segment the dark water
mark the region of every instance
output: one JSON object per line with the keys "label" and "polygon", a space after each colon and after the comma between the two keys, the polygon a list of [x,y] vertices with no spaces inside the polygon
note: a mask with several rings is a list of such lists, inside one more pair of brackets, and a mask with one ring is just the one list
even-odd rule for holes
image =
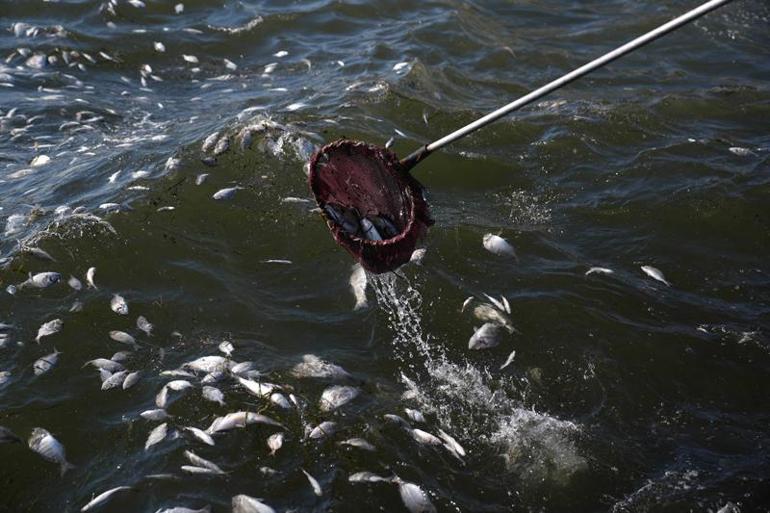
{"label": "dark water", "polygon": [[[432,157],[414,171],[429,190],[434,219],[423,266],[407,265],[397,276],[369,277],[368,306],[357,310],[349,284],[352,261],[331,239],[324,225],[309,200],[303,165],[315,145],[345,136],[382,144],[395,134],[395,151],[405,154],[695,5],[687,1],[371,2],[187,1],[178,15],[172,2],[49,2],[0,2],[0,280],[3,290],[42,270],[62,273],[62,284],[0,293],[0,323],[10,324],[0,351],[0,371],[10,372],[0,390],[0,422],[26,442],[0,445],[0,511],[18,512],[79,511],[94,495],[123,484],[137,490],[115,494],[98,512],[152,512],[177,505],[226,512],[237,493],[261,498],[277,511],[406,511],[394,483],[348,483],[348,475],[364,470],[417,483],[440,512],[565,511],[663,512],[770,511],[770,134],[769,4],[758,0],[741,0]],[[139,417],[169,378],[159,374],[199,357],[216,354],[221,341],[232,341],[235,361],[253,361],[265,381],[281,385],[305,406],[281,411],[228,378],[216,385],[225,393],[225,407],[201,399],[199,377],[168,406],[170,432],[183,426],[207,427],[214,418],[238,410],[259,411],[285,423],[286,443],[273,457],[264,440],[278,429],[257,424],[216,436],[216,447],[204,446],[185,433],[144,450],[148,433],[159,424]],[[308,353],[346,367],[362,393],[335,413],[321,412],[317,402],[328,382],[296,378],[290,371]],[[468,351],[468,339],[481,322],[460,306],[468,295],[485,302],[484,293],[508,298],[517,331],[487,351]],[[140,347],[124,364],[143,375],[129,390],[101,391],[99,373],[84,362],[129,348],[109,338],[110,329],[132,333]],[[453,435],[468,452],[461,461],[443,447],[421,445],[382,417],[408,407],[422,411],[427,421],[412,426]],[[26,441],[34,427],[44,427],[62,442],[75,469],[60,477],[59,468],[28,449]],[[219,464],[227,476],[183,475],[185,448]],[[230,149],[211,166],[200,161],[203,140],[216,130],[231,137]],[[483,250],[485,233],[499,234],[515,244],[518,264]],[[332,419],[340,430],[325,441],[306,440],[305,428]],[[241,150],[236,134],[267,119],[277,124],[255,134],[251,149]],[[59,365],[40,377],[33,374],[33,361],[60,350]],[[65,284],[71,274],[83,281],[92,266],[98,288],[76,292]],[[40,324],[62,318],[63,331],[34,343]],[[129,316],[116,315],[108,306],[115,292],[127,299]],[[336,444],[360,436],[376,446],[375,453]],[[642,274],[641,265],[659,267],[671,287]],[[215,190],[241,186],[230,202],[211,199]],[[135,328],[138,314],[155,324],[152,337]],[[43,248],[55,263],[22,251],[19,246]],[[324,492],[317,498],[301,469],[315,476]],[[610,268],[615,274],[584,274],[592,265]],[[146,478],[172,472],[178,479]],[[513,363],[498,370],[513,349]]]}

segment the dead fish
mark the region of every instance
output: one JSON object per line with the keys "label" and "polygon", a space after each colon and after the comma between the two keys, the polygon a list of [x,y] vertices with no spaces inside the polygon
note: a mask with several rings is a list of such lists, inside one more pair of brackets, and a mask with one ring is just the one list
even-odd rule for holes
{"label": "dead fish", "polygon": [[43,272],[32,275],[30,272],[29,279],[20,284],[19,288],[27,287],[40,288],[47,288],[57,283],[61,280],[61,275],[57,272],[52,272]]}
{"label": "dead fish", "polygon": [[283,425],[276,421],[264,415],[243,411],[231,413],[215,419],[206,431],[209,434],[224,432],[237,428],[242,428],[251,424],[260,423],[286,429]]}
{"label": "dead fish", "polygon": [[0,389],[4,388],[7,385],[10,380],[11,374],[9,371],[0,371]]}
{"label": "dead fish", "polygon": [[516,351],[515,350],[510,353],[505,362],[501,365],[499,369],[502,370],[504,369],[512,363],[515,357],[516,353]]}
{"label": "dead fish", "polygon": [[204,140],[202,144],[201,150],[203,153],[207,153],[214,148],[219,137],[219,132],[215,132],[207,136]]}
{"label": "dead fish", "polygon": [[87,270],[86,275],[86,281],[89,287],[95,289],[99,288],[96,285],[94,280],[95,276],[96,269],[95,267],[91,267]]}
{"label": "dead fish", "polygon": [[134,353],[130,351],[118,351],[112,355],[110,359],[115,362],[121,362],[125,361]]}
{"label": "dead fish", "polygon": [[232,498],[232,513],[276,513],[274,509],[258,499],[245,495],[237,495]]}
{"label": "dead fish", "polygon": [[663,283],[668,286],[672,286],[665,278],[662,272],[655,267],[646,265],[645,266],[641,266],[641,270],[646,274],[654,279]]}
{"label": "dead fish", "polygon": [[315,495],[319,497],[323,495],[323,492],[321,487],[317,480],[305,470],[301,468],[301,470],[308,480],[313,490]]}
{"label": "dead fish", "polygon": [[177,391],[181,391],[194,387],[189,381],[185,380],[174,380],[169,382],[165,386],[170,390]]}
{"label": "dead fish", "polygon": [[183,472],[185,472],[196,475],[224,475],[224,472],[218,472],[214,470],[207,468],[188,465],[184,465],[180,467]]}
{"label": "dead fish", "polygon": [[60,319],[55,319],[45,323],[41,325],[39,329],[35,340],[39,343],[41,338],[48,336],[58,333],[62,329],[63,325],[63,321]]}
{"label": "dead fish", "polygon": [[353,308],[353,311],[368,307],[368,302],[366,294],[367,280],[366,272],[360,264],[356,263],[353,267],[353,270],[349,282],[355,298],[355,304]]}
{"label": "dead fish", "polygon": [[476,330],[469,340],[468,349],[477,350],[487,349],[495,347],[499,344],[502,333],[501,327],[496,323],[486,323]]}
{"label": "dead fish", "polygon": [[234,365],[231,361],[224,357],[216,355],[202,357],[190,362],[183,364],[182,367],[198,372],[207,373],[218,371],[228,370]]}
{"label": "dead fish", "polygon": [[31,435],[28,441],[29,448],[40,455],[45,459],[52,462],[60,464],[60,473],[63,477],[66,471],[75,467],[66,460],[66,454],[64,446],[49,432],[42,428],[36,427],[32,431]]}
{"label": "dead fish", "polygon": [[140,330],[144,332],[147,336],[151,336],[153,331],[154,327],[144,316],[139,316],[136,320],[136,327]]}
{"label": "dead fish", "polygon": [[56,261],[51,255],[42,249],[37,247],[23,246],[22,251],[42,260],[47,260],[52,262]]}
{"label": "dead fish", "polygon": [[128,315],[128,306],[124,298],[118,294],[114,294],[111,300],[110,305],[112,311],[120,315]]}
{"label": "dead fish", "polygon": [[103,383],[113,375],[113,373],[105,369],[99,369],[99,373],[101,382]]}
{"label": "dead fish", "polygon": [[595,273],[602,274],[612,274],[615,272],[611,269],[602,267],[592,267],[584,274],[587,276]]}
{"label": "dead fish", "polygon": [[120,343],[131,345],[136,349],[139,347],[134,338],[134,337],[129,334],[122,331],[117,330],[113,330],[109,332],[109,337],[113,340]]}
{"label": "dead fish", "polygon": [[421,266],[427,252],[427,248],[418,248],[413,251],[410,258],[410,262]]}
{"label": "dead fish", "polygon": [[228,200],[232,198],[237,190],[243,189],[244,187],[236,186],[234,187],[224,188],[219,190],[213,194],[212,198],[216,200]]}
{"label": "dead fish", "polygon": [[246,361],[235,364],[234,363],[230,369],[230,372],[235,375],[239,375],[242,377],[251,371],[255,369],[255,363],[250,361]]}
{"label": "dead fish", "polygon": [[337,424],[332,421],[324,421],[319,424],[314,428],[311,431],[308,436],[309,438],[314,439],[321,439],[332,435],[336,432],[337,428]]}
{"label": "dead fish", "polygon": [[154,445],[158,444],[166,438],[168,433],[167,423],[163,423],[152,430],[149,435],[146,441],[145,446],[145,450],[147,450]]}
{"label": "dead fish", "polygon": [[444,431],[438,428],[438,433],[441,438],[445,443],[445,447],[459,456],[466,456],[466,452],[464,448],[450,435]]}
{"label": "dead fish", "polygon": [[198,509],[194,509],[183,507],[178,507],[180,506],[170,508],[162,509],[155,512],[158,513],[211,513],[211,505],[207,505],[202,508]]}
{"label": "dead fish", "polygon": [[76,291],[80,291],[82,288],[82,284],[80,280],[73,276],[70,276],[67,283],[72,289]]}
{"label": "dead fish", "polygon": [[335,410],[353,400],[360,394],[360,390],[354,387],[348,386],[333,385],[325,389],[322,394],[319,404],[319,409],[323,412],[329,412]]}
{"label": "dead fish", "polygon": [[461,309],[461,313],[464,312],[466,307],[471,303],[474,298],[473,296],[470,296],[466,298],[462,304]]}
{"label": "dead fish", "polygon": [[9,429],[3,426],[0,426],[0,444],[15,443],[20,443],[23,441]]}
{"label": "dead fish", "polygon": [[83,302],[79,300],[75,300],[71,306],[69,310],[70,313],[75,313],[80,312],[82,311],[84,306]]}
{"label": "dead fish", "polygon": [[185,61],[192,64],[198,64],[199,60],[196,56],[192,55],[183,54],[182,56]]}
{"label": "dead fish", "polygon": [[494,234],[488,233],[483,236],[483,247],[495,255],[517,259],[516,253],[512,245],[505,239]]}
{"label": "dead fish", "polygon": [[199,441],[208,445],[212,446],[216,445],[213,439],[209,434],[202,430],[195,427],[187,426],[182,428],[183,429],[188,431]]}
{"label": "dead fish", "polygon": [[280,408],[285,409],[291,409],[292,406],[288,399],[282,394],[278,392],[275,392],[270,395],[270,402]]}
{"label": "dead fish", "polygon": [[227,341],[223,341],[223,342],[219,344],[218,349],[228,357],[232,357],[231,356],[234,350],[234,347],[231,342]]}
{"label": "dead fish", "polygon": [[411,424],[400,416],[393,414],[384,414],[383,417],[387,422],[409,430],[411,429]]}
{"label": "dead fish", "polygon": [[280,432],[279,433],[275,433],[269,436],[267,440],[267,445],[270,449],[270,455],[272,456],[282,447],[285,437],[284,433]]}
{"label": "dead fish", "polygon": [[122,384],[123,390],[127,390],[136,384],[140,380],[141,376],[141,371],[136,371],[128,374]]}
{"label": "dead fish", "polygon": [[38,376],[47,372],[53,368],[57,364],[58,360],[58,355],[62,354],[54,349],[54,352],[39,359],[34,362],[33,366],[34,374]]}
{"label": "dead fish", "polygon": [[119,387],[122,385],[128,374],[128,371],[124,370],[114,373],[102,383],[101,391],[105,391]]}
{"label": "dead fish", "polygon": [[161,421],[170,418],[170,416],[165,409],[153,409],[149,410],[146,410],[140,413],[141,417],[147,420],[154,421]]}
{"label": "dead fish", "polygon": [[218,465],[197,455],[191,451],[185,449],[184,455],[192,465],[199,467],[205,468],[210,470],[217,474],[223,475],[226,474]]}
{"label": "dead fish", "polygon": [[352,447],[359,448],[368,451],[373,452],[377,450],[372,444],[365,440],[361,438],[352,438],[344,441],[338,442],[339,445],[346,445]]}
{"label": "dead fish", "polygon": [[202,185],[206,179],[209,175],[208,173],[201,173],[196,176],[195,183],[197,185]]}
{"label": "dead fish", "polygon": [[303,361],[295,365],[291,371],[292,376],[296,378],[314,378],[321,379],[344,380],[352,378],[351,374],[340,366],[323,360],[317,356],[310,354],[303,355]]}
{"label": "dead fish", "polygon": [[213,152],[216,157],[228,151],[230,145],[230,141],[229,137],[225,135],[219,139],[214,148]]}
{"label": "dead fish", "polygon": [[513,325],[511,320],[507,313],[495,308],[491,304],[483,303],[474,307],[473,312],[474,316],[478,319],[485,322],[490,322],[499,325],[505,329],[510,333],[518,332]]}
{"label": "dead fish", "polygon": [[248,379],[238,377],[237,381],[252,394],[258,397],[267,398],[276,390],[280,388],[279,386],[271,383],[266,383],[258,382]]}
{"label": "dead fish", "polygon": [[410,430],[411,437],[416,440],[418,443],[426,445],[442,445],[442,440],[432,434],[417,428]]}
{"label": "dead fish", "polygon": [[436,509],[429,499],[428,494],[416,484],[403,481],[399,481],[399,493],[404,504],[411,513],[435,513]]}
{"label": "dead fish", "polygon": [[392,482],[392,478],[382,477],[371,472],[363,471],[364,472],[359,472],[349,475],[348,481],[352,483],[362,483],[385,482]]}
{"label": "dead fish", "polygon": [[214,387],[210,386],[204,386],[202,389],[202,395],[205,399],[210,401],[215,402],[223,406],[225,405],[224,396],[222,392],[218,389]]}
{"label": "dead fish", "polygon": [[120,486],[106,491],[95,497],[89,502],[81,508],[80,512],[85,512],[103,504],[109,500],[112,495],[118,492],[131,490],[134,491],[135,489],[129,486]]}
{"label": "dead fish", "polygon": [[420,411],[413,409],[405,408],[405,412],[411,421],[421,423],[426,423],[426,420],[424,416]]}

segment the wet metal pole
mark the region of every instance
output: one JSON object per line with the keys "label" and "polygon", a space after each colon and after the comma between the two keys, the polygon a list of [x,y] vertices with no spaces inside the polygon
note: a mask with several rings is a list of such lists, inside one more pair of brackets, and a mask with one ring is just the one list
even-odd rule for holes
{"label": "wet metal pole", "polygon": [[420,148],[400,161],[402,167],[406,172],[425,158],[432,152],[449,144],[495,121],[504,116],[525,106],[595,70],[627,54],[728,3],[733,0],[711,0],[692,10],[650,31],[588,63],[504,106],[465,126],[427,145]]}

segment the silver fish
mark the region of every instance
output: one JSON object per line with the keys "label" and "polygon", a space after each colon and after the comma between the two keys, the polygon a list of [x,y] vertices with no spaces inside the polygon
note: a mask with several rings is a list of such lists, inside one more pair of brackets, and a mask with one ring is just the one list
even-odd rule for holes
{"label": "silver fish", "polygon": [[217,141],[219,136],[219,132],[215,132],[207,136],[204,140],[201,149],[202,153],[207,153],[215,147]]}
{"label": "silver fish", "polygon": [[130,351],[118,351],[111,356],[110,360],[114,361],[115,362],[120,362],[125,361],[131,356],[132,352]]}
{"label": "silver fish", "polygon": [[212,195],[212,198],[216,200],[228,200],[232,198],[237,190],[243,189],[243,187],[236,186],[234,187],[224,188],[219,190]]}
{"label": "silver fish", "polygon": [[401,417],[397,415],[393,414],[384,414],[383,417],[386,421],[392,424],[402,427],[406,429],[411,429],[410,423]]}
{"label": "silver fish", "polygon": [[0,444],[13,443],[20,443],[23,441],[9,429],[3,426],[0,426]]}
{"label": "silver fish", "polygon": [[442,441],[438,437],[420,429],[415,428],[410,431],[412,438],[416,440],[418,443],[426,445],[442,445]]}
{"label": "silver fish", "polygon": [[321,487],[317,480],[305,470],[301,468],[301,470],[306,477],[310,483],[315,495],[319,497],[323,495],[323,492]]}
{"label": "silver fish", "polygon": [[183,507],[178,507],[180,506],[170,508],[162,509],[157,510],[156,513],[211,513],[211,505],[207,505],[202,508],[198,509],[194,509]]}
{"label": "silver fish", "polygon": [[361,438],[353,438],[343,441],[337,443],[340,445],[346,445],[352,447],[359,448],[368,451],[372,452],[376,451],[376,447],[367,441]]}
{"label": "silver fish", "polygon": [[353,265],[353,270],[349,282],[356,302],[353,308],[353,311],[368,307],[368,300],[366,295],[367,279],[367,275],[361,264],[357,263]]}
{"label": "silver fish", "polygon": [[114,341],[133,346],[135,348],[139,348],[133,336],[129,334],[122,331],[117,330],[113,330],[109,332],[110,338]]}
{"label": "silver fish", "polygon": [[497,324],[487,322],[480,328],[476,330],[469,340],[468,349],[477,350],[487,349],[495,347],[499,344],[502,333],[501,327]]}
{"label": "silver fish", "polygon": [[128,305],[123,297],[117,294],[114,294],[111,300],[110,305],[112,311],[120,315],[128,315]]}
{"label": "silver fish", "polygon": [[167,423],[163,423],[152,430],[149,435],[146,441],[145,446],[145,450],[147,450],[154,445],[158,444],[166,438],[168,433]]}
{"label": "silver fish", "polygon": [[230,368],[230,372],[233,374],[242,376],[250,371],[255,369],[255,363],[250,361],[246,361],[235,364]]}
{"label": "silver fish", "polygon": [[245,495],[237,495],[232,498],[232,513],[276,513],[274,509],[258,499]]}
{"label": "silver fish", "polygon": [[353,377],[346,370],[338,365],[327,362],[312,354],[307,354],[303,356],[303,362],[296,364],[291,371],[292,376],[296,378],[313,378],[339,380],[345,380]]}
{"label": "silver fish", "polygon": [[201,442],[211,446],[215,445],[213,438],[209,434],[202,430],[198,428],[190,426],[182,427],[182,429],[189,431],[195,438]]}
{"label": "silver fish", "polygon": [[505,311],[500,310],[487,303],[483,303],[473,308],[473,313],[476,318],[482,321],[497,324],[506,329],[509,333],[513,333],[517,332],[510,318]]}
{"label": "silver fish", "polygon": [[67,462],[65,448],[53,435],[43,428],[35,427],[32,432],[28,442],[30,449],[42,456],[46,460],[60,464],[60,474],[63,476],[67,471],[75,466]]}
{"label": "silver fish", "polygon": [[185,380],[174,380],[169,382],[165,386],[170,390],[177,391],[181,391],[194,387],[189,381]]}
{"label": "silver fish", "polygon": [[101,390],[105,391],[122,386],[123,383],[128,375],[128,371],[124,370],[112,374],[109,378],[105,380],[102,384]]}
{"label": "silver fish", "polygon": [[87,270],[86,275],[86,281],[89,287],[95,289],[99,288],[96,285],[94,280],[95,276],[96,269],[95,267],[91,267]]}
{"label": "silver fish", "polygon": [[81,508],[80,512],[85,512],[103,504],[109,500],[112,495],[121,491],[136,490],[129,486],[120,486],[106,491],[95,497],[89,502]]}
{"label": "silver fish", "polygon": [[219,466],[212,462],[201,457],[189,450],[185,450],[184,455],[192,465],[209,469],[213,471],[218,474],[227,474]]}
{"label": "silver fish", "polygon": [[231,430],[237,428],[242,428],[250,424],[259,423],[270,425],[281,428],[285,428],[282,424],[264,415],[243,411],[229,413],[223,417],[216,418],[205,432],[212,434]]}
{"label": "silver fish", "polygon": [[615,272],[611,269],[602,267],[592,267],[584,274],[587,276],[595,273],[602,274],[612,274]]}
{"label": "silver fish", "polygon": [[282,447],[285,437],[284,433],[280,432],[279,433],[275,433],[269,436],[267,440],[267,445],[270,449],[270,455],[272,456]]}
{"label": "silver fish", "polygon": [[409,482],[399,481],[399,493],[404,504],[411,513],[434,513],[437,511],[431,502],[426,492],[417,485]]}
{"label": "silver fish", "polygon": [[218,349],[228,357],[232,357],[231,356],[234,350],[234,347],[231,342],[227,341],[224,341],[219,344]]}
{"label": "silver fish", "polygon": [[641,266],[641,270],[646,274],[654,279],[663,283],[668,286],[672,286],[665,278],[662,272],[655,267],[646,265],[645,266]]}
{"label": "silver fish", "polygon": [[144,316],[139,316],[136,320],[136,327],[140,330],[144,332],[147,336],[151,336],[153,331],[154,327]]}
{"label": "silver fish", "polygon": [[483,236],[483,247],[495,255],[517,259],[516,253],[512,245],[505,239],[494,234],[488,233]]}
{"label": "silver fish", "polygon": [[42,249],[37,247],[23,246],[22,251],[42,260],[47,260],[52,262],[56,261],[51,255]]}
{"label": "silver fish", "polygon": [[204,386],[202,389],[202,396],[206,399],[210,401],[215,402],[223,406],[225,405],[224,394],[217,388],[210,386]]}
{"label": "silver fish", "polygon": [[441,438],[445,443],[445,447],[459,456],[466,456],[466,452],[464,448],[450,435],[444,431],[438,428],[438,433]]}
{"label": "silver fish", "polygon": [[405,412],[411,421],[421,423],[426,423],[426,420],[423,414],[418,410],[407,408],[405,408]]}
{"label": "silver fish", "polygon": [[270,402],[280,408],[285,409],[291,409],[292,405],[286,397],[286,396],[278,392],[275,392],[270,395]]}
{"label": "silver fish", "polygon": [[516,351],[515,350],[510,353],[505,362],[501,365],[499,369],[502,370],[504,369],[512,363],[515,357],[516,353]]}
{"label": "silver fish", "polygon": [[210,373],[216,371],[228,370],[234,364],[225,357],[215,355],[202,357],[190,362],[189,361],[181,366],[197,372]]}
{"label": "silver fish", "polygon": [[309,438],[314,439],[321,439],[326,437],[331,436],[336,432],[337,428],[337,424],[332,421],[324,421],[319,424],[314,428],[311,431],[308,436]]}
{"label": "silver fish", "polygon": [[0,389],[4,388],[7,385],[10,380],[11,374],[9,371],[0,371]]}
{"label": "silver fish", "polygon": [[427,248],[418,248],[413,251],[410,257],[410,262],[421,266],[427,252]]}
{"label": "silver fish", "polygon": [[141,371],[136,371],[128,374],[122,384],[123,390],[127,390],[136,384],[140,380],[141,376]]}
{"label": "silver fish", "polygon": [[360,394],[360,390],[357,388],[349,386],[334,385],[325,389],[323,392],[319,402],[319,409],[323,412],[329,412],[335,410],[353,400]]}
{"label": "silver fish", "polygon": [[61,275],[57,272],[42,272],[33,275],[30,273],[28,280],[20,284],[19,288],[25,287],[46,288],[57,283],[61,280]]}
{"label": "silver fish", "polygon": [[237,381],[252,394],[258,397],[267,398],[276,390],[281,388],[279,386],[271,383],[262,383],[239,377],[238,376]]}
{"label": "silver fish", "polygon": [[228,151],[230,145],[230,141],[229,137],[225,135],[220,138],[216,144],[212,153],[216,156],[218,156]]}
{"label": "silver fish", "polygon": [[209,173],[201,173],[196,176],[195,183],[198,186],[203,184],[209,175]]}
{"label": "silver fish", "polygon": [[58,355],[62,353],[55,350],[54,352],[41,358],[34,362],[33,366],[34,374],[38,376],[47,372],[53,368],[58,362]]}
{"label": "silver fish", "polygon": [[62,330],[63,325],[63,321],[60,319],[55,319],[45,323],[41,325],[39,329],[35,340],[39,343],[41,338],[52,335],[57,333]]}
{"label": "silver fish", "polygon": [[70,276],[67,283],[72,289],[76,291],[80,291],[82,288],[82,284],[80,280],[73,276]]}
{"label": "silver fish", "polygon": [[75,300],[69,310],[70,313],[82,312],[84,305],[81,300]]}
{"label": "silver fish", "polygon": [[392,478],[382,477],[371,472],[363,471],[364,472],[359,472],[349,475],[348,481],[352,483],[362,483],[385,482],[392,482]]}
{"label": "silver fish", "polygon": [[140,413],[141,417],[147,420],[154,421],[161,421],[170,418],[170,416],[165,409],[153,409],[149,410],[146,410]]}
{"label": "silver fish", "polygon": [[182,471],[192,474],[203,475],[224,475],[224,472],[218,472],[214,470],[208,468],[188,465],[184,465],[180,467]]}

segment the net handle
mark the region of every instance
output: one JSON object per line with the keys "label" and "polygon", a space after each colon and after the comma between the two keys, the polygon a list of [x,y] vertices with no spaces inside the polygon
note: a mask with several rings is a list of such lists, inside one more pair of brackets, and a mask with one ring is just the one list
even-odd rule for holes
{"label": "net handle", "polygon": [[504,116],[525,106],[599,68],[643,46],[720,7],[734,0],[710,0],[678,17],[644,34],[584,65],[564,75],[504,106],[441,138],[420,148],[400,161],[401,168],[407,171],[426,158],[430,153],[451,143],[493,122]]}

